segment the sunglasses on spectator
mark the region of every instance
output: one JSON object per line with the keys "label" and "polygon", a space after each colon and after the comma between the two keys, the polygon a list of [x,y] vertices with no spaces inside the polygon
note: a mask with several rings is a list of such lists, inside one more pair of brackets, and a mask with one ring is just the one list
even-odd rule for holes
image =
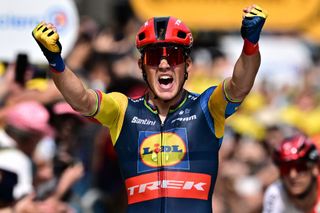
{"label": "sunglasses on spectator", "polygon": [[310,168],[310,166],[308,162],[298,161],[293,161],[291,162],[283,163],[279,165],[281,175],[284,176],[289,175],[290,171],[293,169],[298,173],[308,171]]}
{"label": "sunglasses on spectator", "polygon": [[144,50],[143,59],[143,64],[144,64],[155,67],[159,66],[160,62],[162,59],[166,59],[169,65],[171,66],[175,66],[180,64],[184,62],[185,60],[186,54],[183,48],[178,46],[151,46],[153,47],[148,47]]}

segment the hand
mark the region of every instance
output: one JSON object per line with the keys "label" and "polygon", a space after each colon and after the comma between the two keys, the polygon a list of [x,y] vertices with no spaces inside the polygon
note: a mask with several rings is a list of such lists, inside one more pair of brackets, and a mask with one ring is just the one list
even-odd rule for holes
{"label": "hand", "polygon": [[60,199],[71,187],[74,183],[80,179],[84,174],[84,167],[82,163],[80,162],[77,163],[67,168],[62,174],[55,192],[54,196]]}
{"label": "hand", "polygon": [[44,22],[42,22],[36,26],[32,32],[32,35],[40,47],[43,53],[47,59],[49,63],[49,64],[54,70],[59,72],[63,72],[65,68],[65,65],[61,56],[62,47],[59,41],[59,36],[57,32],[55,27],[51,24],[48,24]]}
{"label": "hand", "polygon": [[34,194],[30,194],[28,195],[17,202],[14,207],[14,211],[12,212],[21,213],[37,213],[39,212],[38,209],[36,202],[33,201],[35,195]]}
{"label": "hand", "polygon": [[263,11],[263,9],[256,5],[252,5],[244,9],[243,12],[245,13],[243,17],[241,29],[241,34],[243,39],[248,41],[252,43],[253,44],[257,44],[259,40],[260,34],[263,26],[268,15],[267,15],[266,11]]}

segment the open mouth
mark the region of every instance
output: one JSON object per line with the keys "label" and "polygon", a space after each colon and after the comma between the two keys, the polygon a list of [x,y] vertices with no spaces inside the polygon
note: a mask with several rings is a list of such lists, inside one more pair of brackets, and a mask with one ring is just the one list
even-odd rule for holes
{"label": "open mouth", "polygon": [[161,85],[168,85],[172,83],[173,82],[173,78],[170,76],[160,76],[158,80],[158,81],[160,84]]}

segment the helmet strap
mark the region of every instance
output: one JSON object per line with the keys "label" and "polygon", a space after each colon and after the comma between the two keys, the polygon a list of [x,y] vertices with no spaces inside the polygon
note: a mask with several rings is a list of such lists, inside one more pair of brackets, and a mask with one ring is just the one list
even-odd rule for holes
{"label": "helmet strap", "polygon": [[149,89],[153,94],[154,95],[154,99],[158,99],[158,97],[151,87],[148,81],[146,72],[143,66],[143,64],[141,68],[142,70],[142,74],[143,78],[147,85]]}
{"label": "helmet strap", "polygon": [[184,78],[184,82],[183,85],[188,78],[188,73],[186,69],[186,68],[185,66]]}

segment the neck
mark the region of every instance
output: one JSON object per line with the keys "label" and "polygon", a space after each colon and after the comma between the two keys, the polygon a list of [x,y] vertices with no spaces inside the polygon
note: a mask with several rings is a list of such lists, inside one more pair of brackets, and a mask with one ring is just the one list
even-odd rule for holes
{"label": "neck", "polygon": [[168,100],[163,100],[158,97],[154,97],[156,96],[151,92],[149,90],[149,101],[152,105],[156,106],[161,119],[166,117],[169,112],[170,108],[175,105],[176,105],[179,100],[181,100],[181,99],[185,93],[184,94],[184,90],[180,92],[172,99]]}

